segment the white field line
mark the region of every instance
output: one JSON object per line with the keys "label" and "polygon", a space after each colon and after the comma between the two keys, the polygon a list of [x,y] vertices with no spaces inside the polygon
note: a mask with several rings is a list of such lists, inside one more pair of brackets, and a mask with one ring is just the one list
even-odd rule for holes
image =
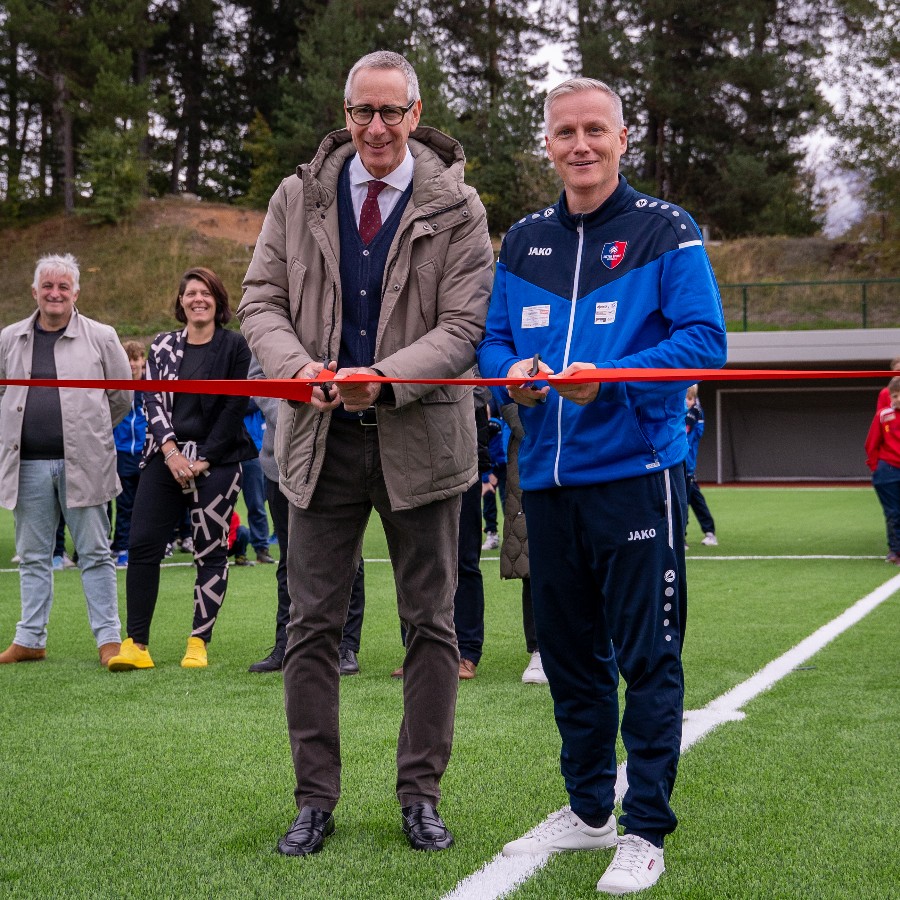
{"label": "white field line", "polygon": [[[746,560],[750,561],[781,560],[864,560],[881,559],[881,555],[821,555],[743,555],[725,556],[721,555],[713,556],[687,555],[686,559],[692,560],[715,561],[737,561]],[[192,560],[184,562],[177,562],[161,563],[162,567],[176,567],[193,566]],[[392,561],[388,558],[365,558],[365,563],[388,564]],[[18,573],[18,565],[0,569],[0,574]],[[500,556],[481,556],[481,562],[495,562],[499,561]]]}
{"label": "white field line", "polygon": [[[749,560],[757,561],[762,560],[861,560],[883,559],[882,555],[832,555],[821,554],[817,555],[757,555],[725,556],[687,555],[686,558],[690,560],[722,561]],[[388,558],[368,558],[364,559],[365,564],[375,563],[387,564],[392,561]],[[500,556],[493,556],[481,555],[481,562],[499,562]]]}
{"label": "white field line", "polygon": [[[161,563],[161,568],[180,567],[194,566],[193,560],[183,562],[165,562]],[[18,573],[20,568],[16,565],[5,568],[0,568],[0,574]],[[54,570],[54,572],[70,572],[78,573],[80,570],[77,566],[59,570]],[[124,569],[116,571],[125,571]]]}
{"label": "white field line", "polygon": [[[890,597],[900,589],[900,574],[885,583],[746,680],[713,700],[700,710],[685,711],[681,748],[683,753],[722,723],[745,719],[745,714],[741,708],[771,687]],[[500,854],[461,882],[441,900],[497,900],[508,895],[547,863],[549,854],[520,857],[504,857]],[[620,802],[627,788],[624,763],[617,768],[616,803]]]}

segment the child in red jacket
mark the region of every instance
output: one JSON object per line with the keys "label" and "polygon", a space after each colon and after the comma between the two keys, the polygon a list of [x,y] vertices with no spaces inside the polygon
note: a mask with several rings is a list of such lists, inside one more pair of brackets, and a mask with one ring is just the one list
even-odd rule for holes
{"label": "child in red jacket", "polygon": [[876,413],[868,433],[865,446],[868,466],[873,473],[872,480],[874,488],[884,510],[889,550],[886,561],[900,566],[900,377],[894,377],[887,386],[891,405],[880,409]]}

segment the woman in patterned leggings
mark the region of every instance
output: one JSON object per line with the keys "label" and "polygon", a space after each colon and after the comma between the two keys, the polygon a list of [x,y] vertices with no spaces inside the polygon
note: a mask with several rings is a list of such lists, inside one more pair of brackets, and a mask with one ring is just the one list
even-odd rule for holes
{"label": "woman in patterned leggings", "polygon": [[[229,520],[241,487],[241,462],[258,454],[243,424],[248,398],[198,394],[145,392],[148,430],[130,537],[126,584],[128,637],[108,665],[111,672],[154,667],[147,646],[152,618],[158,595],[161,563],[172,532],[187,507],[190,513],[196,570],[193,625],[181,666],[189,669],[207,666],[207,648],[227,587],[227,539]],[[208,268],[194,267],[182,276],[174,311],[183,329],[157,335],[151,345],[146,372],[150,380],[244,379],[247,375],[251,354],[242,334],[222,327],[232,318],[227,292],[220,278]]]}

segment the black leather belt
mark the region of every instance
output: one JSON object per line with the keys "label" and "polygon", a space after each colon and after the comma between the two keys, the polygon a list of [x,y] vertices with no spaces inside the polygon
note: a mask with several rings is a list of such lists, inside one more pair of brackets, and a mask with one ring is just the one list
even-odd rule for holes
{"label": "black leather belt", "polygon": [[374,407],[368,407],[358,419],[360,425],[364,427],[372,427],[377,425],[376,411]]}

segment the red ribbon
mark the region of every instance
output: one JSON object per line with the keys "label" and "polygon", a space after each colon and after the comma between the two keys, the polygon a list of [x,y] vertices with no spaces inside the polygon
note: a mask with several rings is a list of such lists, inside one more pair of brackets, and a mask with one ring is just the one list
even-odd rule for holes
{"label": "red ribbon", "polygon": [[[559,383],[631,382],[648,381],[730,381],[889,378],[897,376],[897,371],[745,369],[620,369],[586,369],[565,377],[542,374],[527,378],[474,378],[448,379],[387,377],[366,373],[353,374],[342,380],[346,382],[445,385],[511,386],[545,381],[552,386]],[[114,380],[8,379],[0,380],[0,385],[12,386],[123,390],[139,390],[143,392],[210,394],[236,396],[260,396],[309,403],[315,383],[334,383],[334,373],[325,369],[314,379],[194,380]]]}

